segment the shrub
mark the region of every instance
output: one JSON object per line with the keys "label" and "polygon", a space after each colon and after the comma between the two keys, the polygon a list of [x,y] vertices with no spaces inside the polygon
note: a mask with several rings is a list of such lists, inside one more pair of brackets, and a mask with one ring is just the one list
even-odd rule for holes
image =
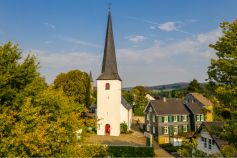
{"label": "shrub", "polygon": [[108,147],[108,151],[109,155],[107,156],[116,157],[152,157],[154,156],[153,147],[141,147],[125,146],[110,146]]}
{"label": "shrub", "polygon": [[124,122],[120,124],[120,132],[123,133],[127,133],[128,131],[128,125]]}

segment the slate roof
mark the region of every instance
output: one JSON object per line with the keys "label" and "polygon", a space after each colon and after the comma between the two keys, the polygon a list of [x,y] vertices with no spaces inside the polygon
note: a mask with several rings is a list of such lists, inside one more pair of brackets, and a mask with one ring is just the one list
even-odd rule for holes
{"label": "slate roof", "polygon": [[93,79],[92,74],[90,70],[89,78],[90,76],[90,80],[92,83]]}
{"label": "slate roof", "polygon": [[124,97],[121,97],[121,104],[128,110],[130,110],[132,107],[132,105],[131,105],[126,101]]}
{"label": "slate roof", "polygon": [[104,49],[104,53],[102,67],[102,71],[100,75],[97,79],[98,80],[120,80],[121,82],[121,79],[118,73],[117,66],[115,50],[114,40],[113,35],[112,24],[111,13],[109,10],[108,18],[107,29],[105,43]]}
{"label": "slate roof", "polygon": [[186,103],[184,104],[188,107],[186,108],[189,108],[191,112],[195,114],[199,114],[203,113],[202,110],[202,108],[198,105],[195,103]]}
{"label": "slate roof", "polygon": [[183,100],[181,99],[166,99],[166,100],[165,102],[162,98],[162,100],[151,100],[149,104],[151,104],[151,105],[155,111],[156,113],[156,115],[173,114],[189,114],[188,110],[185,107],[183,103]]}
{"label": "slate roof", "polygon": [[204,105],[207,106],[213,106],[213,103],[208,99],[201,94],[199,93],[190,93],[190,94]]}
{"label": "slate roof", "polygon": [[212,122],[202,122],[202,123],[195,133],[194,133],[193,137],[197,137],[198,133],[200,133],[203,128],[206,128],[209,133],[217,145],[219,149],[223,149],[221,148],[225,145],[228,145],[228,142],[224,140],[219,138],[218,136],[211,134],[211,132],[210,132],[213,127],[219,127],[223,128],[224,126],[224,122],[216,121]]}

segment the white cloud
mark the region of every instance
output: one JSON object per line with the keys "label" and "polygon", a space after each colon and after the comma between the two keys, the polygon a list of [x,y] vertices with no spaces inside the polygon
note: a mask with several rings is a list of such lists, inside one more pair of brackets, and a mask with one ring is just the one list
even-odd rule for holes
{"label": "white cloud", "polygon": [[[184,81],[189,81],[195,78],[202,82],[207,76],[206,72],[211,58],[215,56],[214,51],[209,48],[208,45],[215,42],[221,34],[220,29],[216,29],[209,32],[200,34],[193,37],[187,38],[177,41],[172,41],[168,43],[164,43],[161,41],[156,40],[151,47],[144,49],[130,48],[116,49],[116,52],[119,72],[123,80],[123,86],[132,86],[140,84],[147,85],[153,85]],[[87,52],[77,52],[79,51],[57,53],[41,51],[39,50],[33,50],[37,55],[40,62],[42,74],[46,77],[48,82],[51,83],[57,74],[74,69],[79,69],[86,72],[92,71],[94,78],[95,78],[100,74],[103,52],[99,53]]]}
{"label": "white cloud", "polygon": [[160,29],[168,32],[176,30],[176,27],[174,22],[168,22],[161,24],[157,27]]}
{"label": "white cloud", "polygon": [[81,45],[86,46],[97,48],[102,48],[102,46],[101,45],[88,42],[78,39],[65,37],[60,37],[60,39],[61,39],[68,42]]}
{"label": "white cloud", "polygon": [[55,29],[56,27],[56,26],[50,23],[46,22],[43,24],[52,29]]}
{"label": "white cloud", "polygon": [[149,27],[151,30],[155,30],[157,28],[155,26],[151,26]]}
{"label": "white cloud", "polygon": [[132,42],[136,43],[144,41],[146,38],[145,36],[139,35],[134,35],[136,36],[132,36],[124,37],[127,39]]}

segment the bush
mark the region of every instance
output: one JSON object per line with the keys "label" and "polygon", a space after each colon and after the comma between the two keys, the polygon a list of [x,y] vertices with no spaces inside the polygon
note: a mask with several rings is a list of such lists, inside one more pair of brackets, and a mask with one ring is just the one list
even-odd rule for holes
{"label": "bush", "polygon": [[114,157],[152,157],[154,156],[153,147],[141,147],[125,146],[109,146],[108,149],[109,156]]}
{"label": "bush", "polygon": [[178,149],[182,148],[178,146],[174,146],[171,144],[160,144],[160,148],[161,147],[167,151],[170,152],[177,152],[178,150]]}
{"label": "bush", "polygon": [[120,132],[123,133],[127,133],[128,131],[128,125],[124,122],[120,124]]}

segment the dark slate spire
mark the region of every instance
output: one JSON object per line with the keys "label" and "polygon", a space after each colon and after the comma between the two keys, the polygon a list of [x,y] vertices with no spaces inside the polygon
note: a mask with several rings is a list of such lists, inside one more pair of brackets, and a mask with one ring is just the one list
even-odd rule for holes
{"label": "dark slate spire", "polygon": [[90,76],[90,81],[93,82],[93,79],[91,71],[90,70],[89,78]]}
{"label": "dark slate spire", "polygon": [[117,66],[115,50],[114,40],[113,37],[112,22],[111,17],[111,13],[109,9],[108,18],[107,29],[105,42],[104,53],[102,66],[102,70],[101,74],[98,78],[97,80],[120,80],[121,82],[121,79],[118,73]]}

